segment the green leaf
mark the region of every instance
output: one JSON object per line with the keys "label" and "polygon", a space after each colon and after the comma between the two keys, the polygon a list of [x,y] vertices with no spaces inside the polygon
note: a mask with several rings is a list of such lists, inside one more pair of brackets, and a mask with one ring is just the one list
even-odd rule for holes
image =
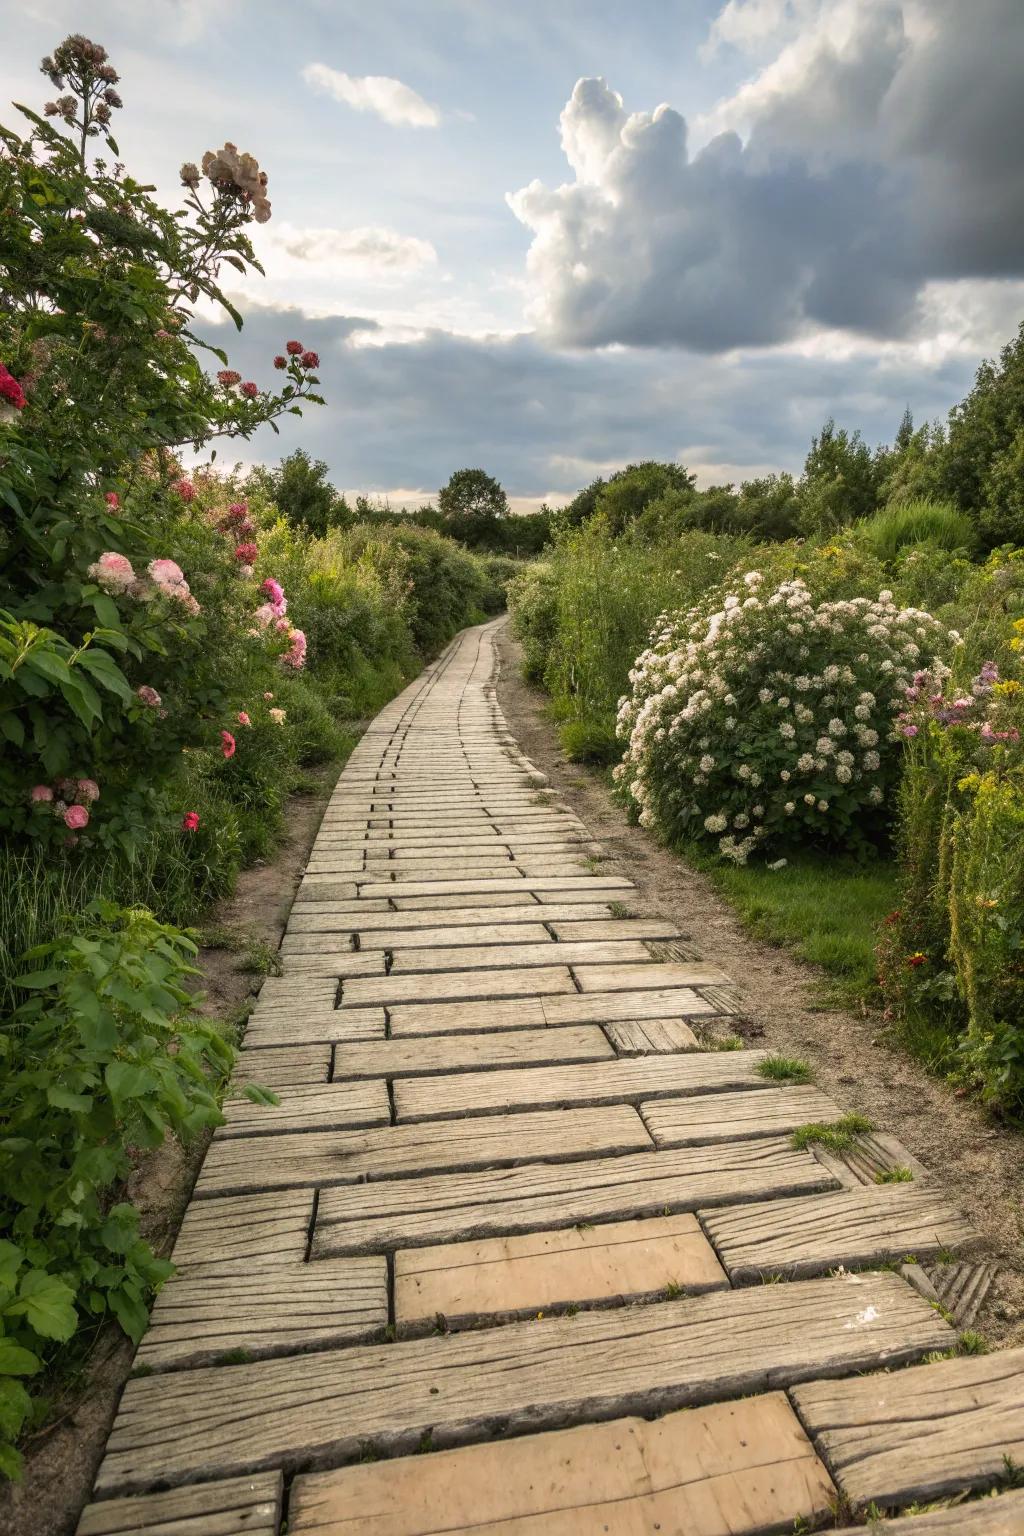
{"label": "green leaf", "polygon": [[103,593],[98,593],[90,599],[92,608],[101,624],[116,630],[120,622],[120,616],[116,605],[108,595]]}
{"label": "green leaf", "polygon": [[47,1101],[51,1106],[77,1112],[88,1113],[93,1107],[93,1098],[88,1095],[78,1094],[58,1084],[52,1084],[47,1087],[46,1093]]}
{"label": "green leaf", "polygon": [[107,652],[97,649],[86,649],[77,658],[77,665],[86,669],[108,690],[128,703],[132,697],[132,692],[122,672]]}
{"label": "green leaf", "polygon": [[62,1341],[69,1339],[76,1330],[78,1318],[74,1303],[75,1294],[71,1287],[57,1277],[39,1269],[29,1271],[21,1280],[16,1307],[23,1310],[27,1322],[40,1337]]}
{"label": "green leaf", "polygon": [[272,1106],[280,1104],[280,1098],[276,1093],[257,1084],[250,1084],[245,1087],[244,1096],[255,1104]]}
{"label": "green leaf", "polygon": [[0,1441],[0,1475],[11,1481],[20,1481],[23,1470],[23,1458],[14,1446]]}
{"label": "green leaf", "polygon": [[0,1338],[0,1376],[33,1376],[41,1367],[41,1362],[37,1355],[8,1338]]}
{"label": "green leaf", "polygon": [[125,1333],[136,1343],[140,1340],[147,1326],[149,1314],[146,1305],[139,1299],[126,1294],[123,1290],[109,1292],[108,1298],[109,1304]]}
{"label": "green leaf", "polygon": [[111,1208],[106,1221],[100,1231],[100,1237],[107,1248],[114,1253],[127,1254],[138,1238],[138,1213],[133,1205],[121,1203]]}
{"label": "green leaf", "polygon": [[70,675],[68,666],[64,659],[51,650],[39,647],[28,653],[24,664],[46,679],[59,684],[67,681]]}
{"label": "green leaf", "polygon": [[13,1290],[15,1285],[17,1275],[24,1257],[21,1249],[9,1241],[0,1239],[0,1286]]}
{"label": "green leaf", "polygon": [[156,1086],[155,1074],[148,1068],[135,1065],[131,1063],[116,1060],[109,1063],[105,1070],[105,1078],[108,1088],[115,1100],[124,1100],[140,1097],[152,1091]]}
{"label": "green leaf", "polygon": [[[17,1435],[31,1410],[31,1400],[24,1386],[19,1382],[11,1378],[0,1379],[0,1438],[7,1437],[12,1439]],[[0,1473],[10,1475],[0,1458]],[[5,1448],[0,1443],[0,1457]]]}
{"label": "green leaf", "polygon": [[24,724],[14,712],[7,712],[0,716],[0,733],[7,740],[18,746],[23,746],[25,738]]}

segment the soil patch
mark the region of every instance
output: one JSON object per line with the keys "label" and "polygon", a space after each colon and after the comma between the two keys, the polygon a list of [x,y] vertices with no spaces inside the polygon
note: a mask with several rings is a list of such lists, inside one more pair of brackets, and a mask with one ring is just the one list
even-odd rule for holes
{"label": "soil patch", "polygon": [[[5,1536],[70,1536],[89,1495],[122,1389],[131,1368],[134,1348],[116,1326],[103,1327],[80,1373],[65,1388],[50,1420],[25,1446],[24,1480],[0,1490],[0,1528]],[[234,895],[211,910],[202,928],[238,936],[241,948],[202,948],[197,962],[204,973],[197,985],[204,995],[203,1013],[232,1024],[261,985],[261,977],[238,969],[248,948],[259,944],[277,950],[307,857],[338,774],[336,763],[310,776],[318,781],[315,791],[291,797],[286,810],[287,834],[272,860],[258,863],[241,873]],[[129,1196],[140,1209],[142,1230],[158,1254],[169,1255],[210,1137],[206,1137],[184,1150],[174,1142],[141,1159],[129,1185]]]}
{"label": "soil patch", "polygon": [[868,1116],[878,1129],[897,1136],[945,1188],[950,1199],[968,1215],[1001,1270],[975,1325],[993,1344],[1024,1344],[1024,1136],[994,1125],[975,1101],[957,1097],[948,1085],[929,1075],[920,1063],[885,1042],[882,1017],[867,1011],[862,1015],[820,1006],[824,976],[785,950],[754,939],[704,877],[630,821],[612,797],[601,774],[564,758],[548,714],[546,696],[521,678],[521,650],[507,625],[499,632],[497,694],[510,729],[524,751],[638,889],[643,910],[672,919],[707,959],[727,971],[742,994],[743,1017],[734,1031],[760,1046],[809,1061],[817,1084],[844,1107]]}

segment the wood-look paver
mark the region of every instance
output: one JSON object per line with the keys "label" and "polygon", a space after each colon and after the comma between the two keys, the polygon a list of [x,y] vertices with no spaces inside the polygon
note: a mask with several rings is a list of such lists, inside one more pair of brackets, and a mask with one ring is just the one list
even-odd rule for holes
{"label": "wood-look paver", "polygon": [[[805,1122],[838,1120],[844,1108],[812,1085],[773,1084],[758,1072],[763,1052],[703,1050],[700,1025],[742,1007],[729,977],[648,903],[517,748],[494,697],[494,624],[467,631],[370,724],[340,779],[310,853],[281,949],[281,974],[265,980],[247,1029],[232,1088],[172,1254],[178,1270],[161,1293],[119,1409],[80,1536],[279,1536],[283,1518],[296,1536],[641,1536],[742,1536],[822,1523],[839,1489],[855,1503],[906,1504],[924,1488],[986,1488],[1020,1445],[1021,1362],[1015,1354],[914,1365],[956,1341],[951,1325],[896,1268],[861,1268],[966,1245],[973,1233],[916,1163],[912,1184],[875,1184],[900,1149],[879,1133],[845,1159],[793,1146],[790,1133]],[[1013,1529],[1015,1494],[991,1501],[994,1532]],[[255,1083],[279,1100],[257,1105],[242,1091]],[[982,1530],[976,1506],[964,1506],[964,1531]]]}

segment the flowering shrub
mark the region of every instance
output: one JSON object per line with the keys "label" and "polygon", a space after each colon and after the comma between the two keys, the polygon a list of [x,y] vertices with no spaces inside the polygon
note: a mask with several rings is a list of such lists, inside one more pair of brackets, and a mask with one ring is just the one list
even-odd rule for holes
{"label": "flowering shrub", "polygon": [[900,753],[894,727],[912,673],[933,664],[937,650],[950,639],[937,621],[923,611],[897,608],[890,593],[816,602],[801,578],[784,581],[768,589],[760,572],[752,571],[722,597],[721,590],[677,619],[664,618],[630,675],[632,693],[620,702],[617,731],[628,747],[617,773],[640,811],[640,820],[667,833],[715,841],[722,856],[742,864],[752,854],[810,842],[854,849],[883,832],[892,809],[889,802],[899,771]]}
{"label": "flowering shrub", "polygon": [[[154,785],[175,767],[182,744],[203,742],[228,706],[224,658],[244,633],[244,600],[231,590],[259,555],[251,524],[229,507],[222,555],[186,519],[204,508],[205,480],[184,475],[174,451],[219,437],[249,437],[258,427],[319,398],[313,352],[290,353],[274,392],[225,366],[208,376],[191,329],[193,306],[202,299],[220,305],[242,324],[217,282],[224,261],[243,271],[255,263],[245,226],[270,217],[265,172],[231,144],[182,169],[183,207],[167,211],[118,163],[110,131],[118,77],[102,46],[73,35],[43,62],[43,71],[60,93],[40,115],[25,109],[22,131],[0,127],[0,217],[4,230],[4,305],[0,314],[0,563],[4,594],[0,626],[0,833],[81,849],[96,840],[129,848],[152,826]],[[101,787],[96,806],[57,792],[46,802],[33,789],[84,778]],[[288,632],[282,641],[290,668],[302,665],[305,643]]]}

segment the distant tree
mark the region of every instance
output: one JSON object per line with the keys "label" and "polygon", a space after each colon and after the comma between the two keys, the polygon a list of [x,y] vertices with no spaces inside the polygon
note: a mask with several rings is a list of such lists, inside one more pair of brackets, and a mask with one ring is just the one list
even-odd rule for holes
{"label": "distant tree", "polygon": [[269,473],[270,491],[280,512],[293,526],[302,528],[314,536],[323,537],[331,527],[351,522],[351,514],[345,499],[335,489],[328,479],[328,465],[323,460],[311,460],[307,452],[300,448],[282,460],[280,465]]}
{"label": "distant tree", "polygon": [[877,471],[872,453],[858,431],[852,433],[836,428],[834,420],[830,417],[815,438],[805,461],[804,473],[800,488],[800,524],[804,533],[824,533],[841,528],[871,514],[877,507]]}
{"label": "distant tree", "polygon": [[671,491],[687,494],[693,491],[696,477],[677,464],[642,461],[612,475],[598,495],[596,501],[596,513],[605,519],[612,534],[618,534],[639,518],[649,504]]}
{"label": "distant tree", "polygon": [[778,541],[794,537],[800,530],[800,504],[797,487],[791,474],[771,474],[743,482],[738,496],[736,531],[750,534],[759,540]]}
{"label": "distant tree", "polygon": [[943,490],[977,520],[984,543],[990,548],[1004,542],[1024,543],[1024,488],[1020,477],[1024,466],[1024,322],[1015,338],[1003,349],[998,362],[987,360],[979,368],[973,388],[964,401],[950,412],[947,442],[941,457]]}
{"label": "distant tree", "polygon": [[469,519],[473,521],[501,518],[509,515],[508,499],[499,482],[481,469],[466,468],[455,472],[445,487],[440,490],[438,498],[438,509],[446,520]]}

